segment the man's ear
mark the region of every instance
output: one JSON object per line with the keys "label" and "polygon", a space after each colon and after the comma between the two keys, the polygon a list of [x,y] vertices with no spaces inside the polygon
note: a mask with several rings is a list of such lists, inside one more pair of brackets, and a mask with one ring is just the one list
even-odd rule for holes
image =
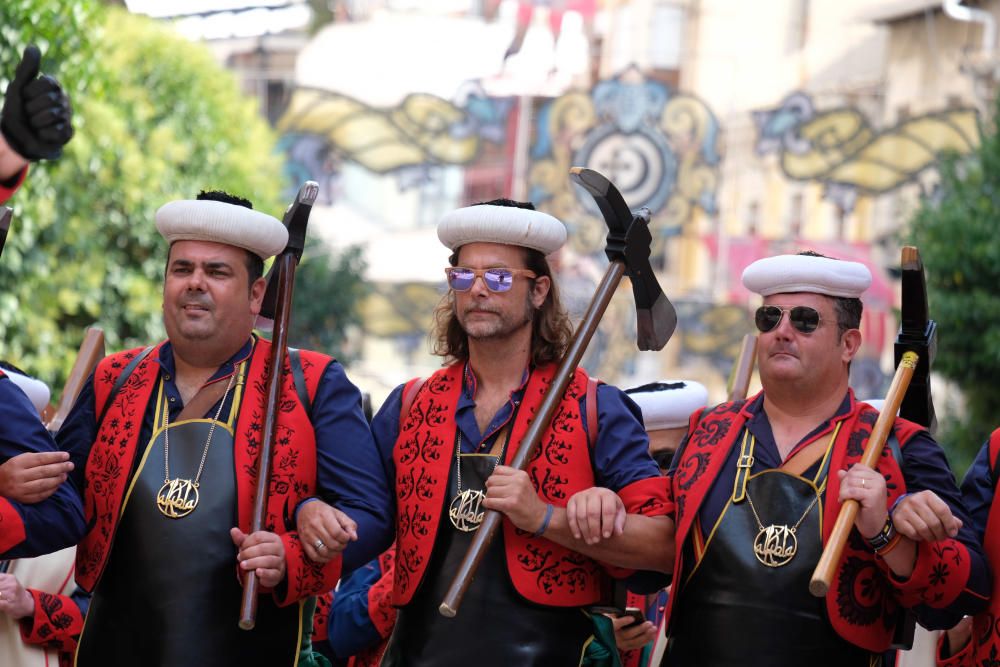
{"label": "man's ear", "polygon": [[250,305],[251,311],[254,316],[259,315],[266,290],[266,282],[265,278],[261,277],[255,280],[250,289]]}
{"label": "man's ear", "polygon": [[857,329],[850,329],[841,336],[841,344],[843,347],[842,358],[846,363],[850,363],[859,350],[862,340],[861,332]]}
{"label": "man's ear", "polygon": [[535,279],[532,287],[531,298],[533,306],[537,309],[541,307],[545,300],[551,288],[551,277],[547,276],[540,276]]}

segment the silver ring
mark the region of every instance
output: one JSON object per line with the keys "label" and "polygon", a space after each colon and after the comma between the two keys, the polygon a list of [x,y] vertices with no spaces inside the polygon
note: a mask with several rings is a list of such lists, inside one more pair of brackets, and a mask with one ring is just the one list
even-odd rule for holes
{"label": "silver ring", "polygon": [[866,480],[867,479],[863,478],[861,480],[861,487],[864,488],[865,488],[866,484]]}
{"label": "silver ring", "polygon": [[315,543],[315,545],[314,545],[316,549],[325,549],[325,545],[322,540],[318,539]]}
{"label": "silver ring", "polygon": [[0,600],[1,602],[4,598],[3,592],[1,590],[0,592]]}

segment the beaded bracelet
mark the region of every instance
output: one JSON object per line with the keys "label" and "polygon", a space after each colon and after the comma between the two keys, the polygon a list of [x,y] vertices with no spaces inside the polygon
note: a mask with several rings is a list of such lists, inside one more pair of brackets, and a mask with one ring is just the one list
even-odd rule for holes
{"label": "beaded bracelet", "polygon": [[538,530],[533,533],[532,537],[535,538],[541,537],[547,529],[554,511],[554,507],[550,502],[547,506],[543,521]]}

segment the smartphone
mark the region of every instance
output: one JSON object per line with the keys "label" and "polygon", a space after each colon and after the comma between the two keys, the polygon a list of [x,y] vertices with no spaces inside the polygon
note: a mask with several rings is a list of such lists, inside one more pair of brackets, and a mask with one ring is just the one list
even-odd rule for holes
{"label": "smartphone", "polygon": [[617,617],[630,616],[633,620],[622,628],[632,627],[644,621],[645,619],[643,610],[637,607],[629,607],[623,608],[612,606],[593,606],[589,608],[590,612],[596,614],[608,614]]}

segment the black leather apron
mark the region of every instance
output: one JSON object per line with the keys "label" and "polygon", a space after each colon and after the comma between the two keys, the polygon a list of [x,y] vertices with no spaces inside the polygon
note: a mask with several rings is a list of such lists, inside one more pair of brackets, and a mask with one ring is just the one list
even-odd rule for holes
{"label": "black leather apron", "polygon": [[[300,636],[300,604],[278,609],[269,593],[259,595],[255,630],[245,631],[238,628],[242,588],[237,577],[237,551],[228,532],[236,523],[237,505],[232,432],[233,414],[227,422],[219,422],[214,431],[200,483],[198,506],[188,515],[175,519],[163,516],[156,503],[157,493],[165,481],[163,424],[154,425],[154,438],[146,450],[124,501],[124,508],[107,566],[94,593],[79,645],[76,664],[82,667],[167,667],[275,665],[296,665]],[[202,456],[212,419],[201,419],[170,424],[170,476],[194,479]]]}
{"label": "black leather apron", "polygon": [[[593,638],[593,620],[580,608],[550,607],[535,604],[524,599],[515,589],[508,573],[502,529],[487,551],[455,617],[450,619],[439,614],[438,608],[475,533],[458,531],[448,518],[447,506],[457,489],[453,465],[448,486],[449,491],[431,559],[419,588],[410,603],[399,610],[396,624],[381,664],[386,667],[567,667],[579,665],[587,645]],[[484,489],[484,482],[495,466],[496,456],[469,454],[462,456],[462,487]]]}
{"label": "black leather apron", "polygon": [[809,581],[823,549],[821,529],[822,495],[828,470],[829,450],[813,481],[775,469],[748,476],[745,489],[763,525],[794,525],[803,518],[795,532],[797,544],[795,555],[786,564],[772,568],[758,560],[754,547],[760,528],[746,496],[738,502],[739,472],[733,494],[709,537],[703,557],[689,576],[673,611],[668,648],[661,664],[673,667],[744,667],[751,664],[772,667],[871,667],[879,664],[879,657],[844,640],[836,633],[827,617],[824,600],[808,593]]}

